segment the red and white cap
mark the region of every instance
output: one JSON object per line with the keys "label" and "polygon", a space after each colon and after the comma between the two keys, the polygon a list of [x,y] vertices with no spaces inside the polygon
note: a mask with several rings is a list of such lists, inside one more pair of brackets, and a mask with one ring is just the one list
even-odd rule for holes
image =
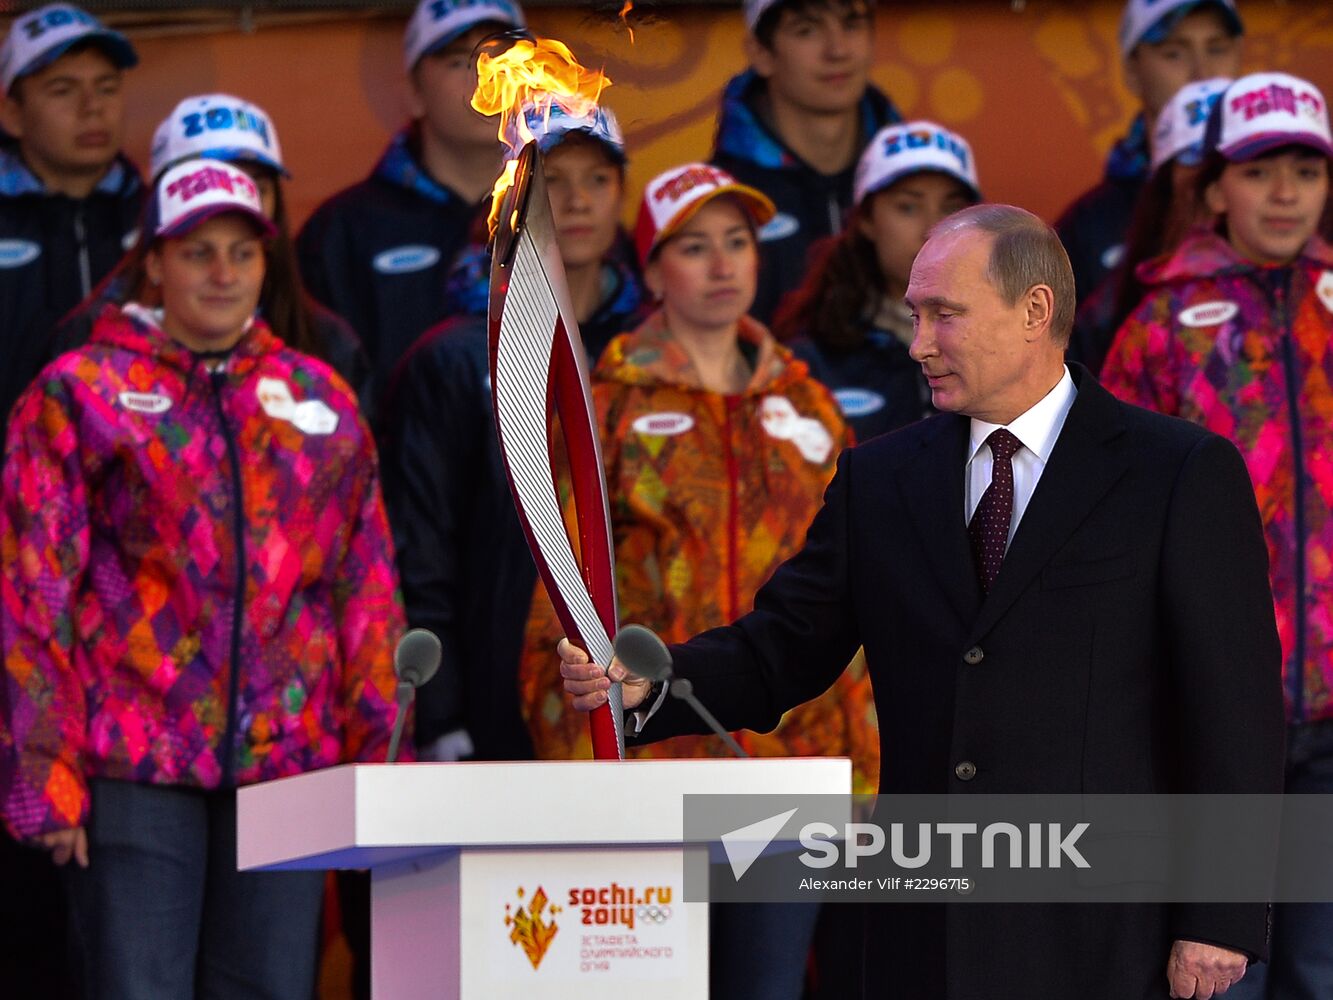
{"label": "red and white cap", "polygon": [[646,264],[654,252],[692,218],[704,205],[718,197],[733,196],[757,228],[771,220],[777,212],[773,202],[757,189],[739,182],[729,173],[709,164],[689,163],[666,171],[653,178],[646,186],[640,208],[635,233],[635,242],[641,264]]}
{"label": "red and white cap", "polygon": [[157,183],[154,194],[152,231],[155,237],[170,238],[183,236],[205,221],[220,214],[235,212],[247,216],[254,221],[265,238],[276,237],[276,229],[264,213],[257,185],[243,170],[221,160],[197,159],[179,164],[167,170]]}
{"label": "red and white cap", "polygon": [[1205,148],[1219,152],[1227,161],[1244,162],[1283,146],[1296,145],[1309,147],[1333,159],[1333,147],[1327,103],[1324,96],[1314,84],[1284,73],[1266,72],[1241,77],[1228,87],[1209,121]]}

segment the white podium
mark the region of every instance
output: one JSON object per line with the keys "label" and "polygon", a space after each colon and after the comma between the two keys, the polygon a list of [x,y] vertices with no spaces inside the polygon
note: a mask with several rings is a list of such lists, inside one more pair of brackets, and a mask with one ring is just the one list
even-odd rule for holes
{"label": "white podium", "polygon": [[241,870],[368,868],[372,870],[372,992],[375,1000],[545,998],[668,1000],[708,996],[708,905],[683,902],[683,852],[707,850],[684,841],[684,794],[754,795],[848,794],[851,787],[851,763],[845,758],[790,758],[348,765],[243,788],[238,793],[238,865]]}

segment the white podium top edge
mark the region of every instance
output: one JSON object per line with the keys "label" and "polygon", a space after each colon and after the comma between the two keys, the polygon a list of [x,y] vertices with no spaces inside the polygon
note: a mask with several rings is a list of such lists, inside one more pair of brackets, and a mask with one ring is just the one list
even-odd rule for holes
{"label": "white podium top edge", "polygon": [[851,790],[851,764],[847,758],[788,758],[428,763],[347,765],[241,788],[238,793],[238,867],[242,869],[302,869],[368,867],[461,848],[567,847],[682,844],[683,840],[683,798],[686,794],[745,795],[849,794]]}

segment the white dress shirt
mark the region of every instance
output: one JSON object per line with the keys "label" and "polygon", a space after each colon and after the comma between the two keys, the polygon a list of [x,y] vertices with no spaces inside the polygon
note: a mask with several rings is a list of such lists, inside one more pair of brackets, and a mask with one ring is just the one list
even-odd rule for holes
{"label": "white dress shirt", "polygon": [[[1048,394],[1009,424],[1006,429],[1023,445],[1011,459],[1014,484],[1014,500],[1008,538],[1011,542],[1050,456],[1077,392],[1067,367],[1060,381]],[[990,434],[1002,426],[973,418],[971,422],[970,439],[965,479],[965,519],[970,522],[985,491],[991,483],[993,460],[990,448],[985,443]]]}

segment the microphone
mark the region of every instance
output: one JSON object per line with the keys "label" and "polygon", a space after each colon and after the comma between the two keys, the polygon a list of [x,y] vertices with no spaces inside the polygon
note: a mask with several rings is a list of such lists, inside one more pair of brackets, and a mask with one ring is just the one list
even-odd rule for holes
{"label": "microphone", "polygon": [[425,628],[414,628],[405,633],[397,645],[394,655],[394,668],[399,680],[397,688],[397,703],[398,709],[386,760],[390,763],[395,761],[409,706],[414,697],[416,689],[423,685],[433,677],[439,667],[442,655],[442,644],[435,634]]}
{"label": "microphone", "polygon": [[674,677],[670,652],[659,636],[645,626],[630,624],[621,628],[614,639],[613,647],[617,657],[631,672],[654,682],[669,682],[668,690],[673,696],[686,702],[717,736],[722,738],[737,757],[745,758],[749,756],[730,734],[695,696],[690,679]]}

